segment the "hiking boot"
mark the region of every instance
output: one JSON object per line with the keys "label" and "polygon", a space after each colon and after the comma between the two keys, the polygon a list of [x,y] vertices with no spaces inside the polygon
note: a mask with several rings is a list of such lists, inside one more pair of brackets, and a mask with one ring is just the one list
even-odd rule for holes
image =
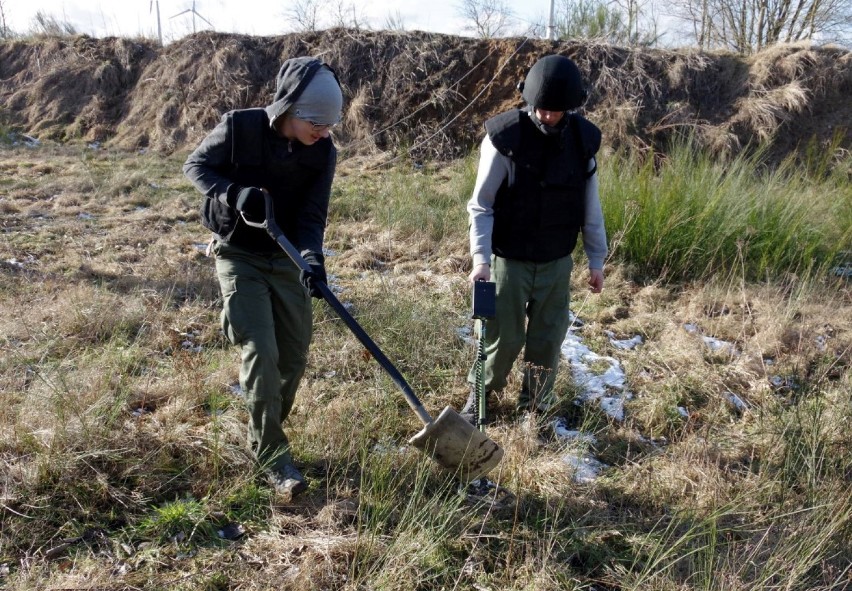
{"label": "hiking boot", "polygon": [[270,482],[277,492],[292,498],[304,492],[307,488],[307,482],[301,473],[291,464],[286,464],[281,467],[267,472]]}
{"label": "hiking boot", "polygon": [[[477,427],[477,419],[478,411],[476,386],[471,386],[470,388],[468,397],[464,406],[459,414],[464,419],[473,425]],[[490,424],[492,420],[488,411],[488,399],[492,392],[490,391],[485,391],[486,409],[486,424]]]}

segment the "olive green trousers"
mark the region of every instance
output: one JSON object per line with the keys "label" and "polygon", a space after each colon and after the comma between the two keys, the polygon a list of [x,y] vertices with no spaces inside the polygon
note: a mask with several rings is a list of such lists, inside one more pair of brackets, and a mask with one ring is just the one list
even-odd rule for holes
{"label": "olive green trousers", "polygon": [[[544,412],[554,404],[553,389],[563,342],[569,327],[570,276],[573,268],[571,255],[546,263],[536,263],[507,259],[494,255],[491,262],[491,279],[496,285],[496,303],[495,318],[485,320],[485,360],[483,368],[485,391],[498,391],[504,388],[515,361],[523,348],[524,354],[523,381],[517,404],[518,410],[536,409]],[[468,375],[468,382],[475,385],[477,368],[475,362]]]}
{"label": "olive green trousers", "polygon": [[216,269],[223,299],[221,322],[223,330],[230,342],[241,349],[240,383],[246,398],[249,416],[248,427],[248,442],[261,466],[268,469],[275,469],[292,462],[289,443],[282,426],[293,406],[297,389],[306,368],[308,350],[312,336],[312,305],[310,297],[299,281],[299,270],[284,252],[267,255],[258,255],[219,241],[213,248],[216,258]]}

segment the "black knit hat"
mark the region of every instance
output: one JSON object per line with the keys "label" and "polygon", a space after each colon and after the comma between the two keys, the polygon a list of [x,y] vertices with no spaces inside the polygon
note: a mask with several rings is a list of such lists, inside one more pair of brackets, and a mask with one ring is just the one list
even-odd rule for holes
{"label": "black knit hat", "polygon": [[525,101],[534,108],[550,111],[567,111],[575,109],[582,105],[586,98],[586,91],[583,85],[581,73],[575,63],[569,58],[558,55],[549,55],[538,60],[530,69],[524,82],[520,83],[518,87]]}

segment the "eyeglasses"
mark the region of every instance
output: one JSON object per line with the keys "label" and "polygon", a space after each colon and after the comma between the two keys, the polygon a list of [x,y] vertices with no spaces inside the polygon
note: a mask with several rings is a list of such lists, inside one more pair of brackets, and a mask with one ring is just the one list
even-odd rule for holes
{"label": "eyeglasses", "polygon": [[334,128],[338,123],[332,124],[322,124],[311,121],[306,119],[301,120],[311,125],[313,131],[318,132],[322,132]]}

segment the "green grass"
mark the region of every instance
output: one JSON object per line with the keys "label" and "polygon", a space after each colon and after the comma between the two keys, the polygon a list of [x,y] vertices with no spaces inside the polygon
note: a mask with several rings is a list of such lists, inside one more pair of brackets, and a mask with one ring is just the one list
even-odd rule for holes
{"label": "green grass", "polygon": [[[244,400],[234,394],[239,353],[225,342],[217,324],[221,304],[210,261],[195,247],[208,237],[196,220],[199,198],[179,175],[181,159],[46,145],[41,149],[2,148],[0,166],[14,181],[1,187],[6,228],[0,240],[0,261],[21,260],[24,266],[0,265],[0,355],[2,496],[0,500],[0,586],[12,590],[39,588],[260,589],[659,590],[841,589],[848,582],[852,508],[849,501],[852,338],[849,285],[825,280],[829,266],[850,235],[848,161],[825,167],[817,158],[771,171],[744,157],[724,165],[684,147],[655,167],[623,155],[601,160],[602,195],[613,248],[603,295],[586,297],[580,264],[572,281],[573,306],[587,323],[580,336],[598,353],[620,359],[632,394],[623,423],[616,423],[594,405],[573,405],[579,387],[563,364],[556,379],[561,408],[578,428],[597,436],[594,445],[543,440],[512,413],[519,377],[498,397],[498,421],[488,432],[507,453],[493,477],[512,496],[471,499],[434,463],[406,442],[421,426],[389,378],[322,301],[315,304],[315,335],[305,376],[286,430],[311,489],[293,504],[274,496],[246,450]],[[332,199],[327,262],[343,302],[404,375],[430,412],[462,404],[475,348],[461,329],[470,329],[466,211],[477,159],[471,157],[447,167],[399,168],[377,172],[341,168]],[[582,449],[610,466],[591,484],[574,483],[562,457]],[[736,344],[737,355],[710,354],[685,324]],[[613,349],[604,330],[646,337],[633,352]],[[748,402],[748,411],[735,411],[724,399],[730,390]],[[228,524],[240,524],[246,533],[235,541],[217,533]]]}
{"label": "green grass", "polygon": [[827,178],[812,176],[790,159],[777,168],[767,169],[762,165],[760,153],[748,155],[744,152],[730,161],[719,161],[697,151],[688,143],[676,147],[658,164],[652,157],[641,160],[633,155],[617,155],[601,162],[602,196],[608,232],[612,238],[614,258],[633,266],[642,277],[662,277],[667,280],[708,280],[716,275],[733,273],[748,281],[776,280],[790,274],[805,277],[825,274],[837,261],[838,255],[852,245],[852,190],[842,166]]}

